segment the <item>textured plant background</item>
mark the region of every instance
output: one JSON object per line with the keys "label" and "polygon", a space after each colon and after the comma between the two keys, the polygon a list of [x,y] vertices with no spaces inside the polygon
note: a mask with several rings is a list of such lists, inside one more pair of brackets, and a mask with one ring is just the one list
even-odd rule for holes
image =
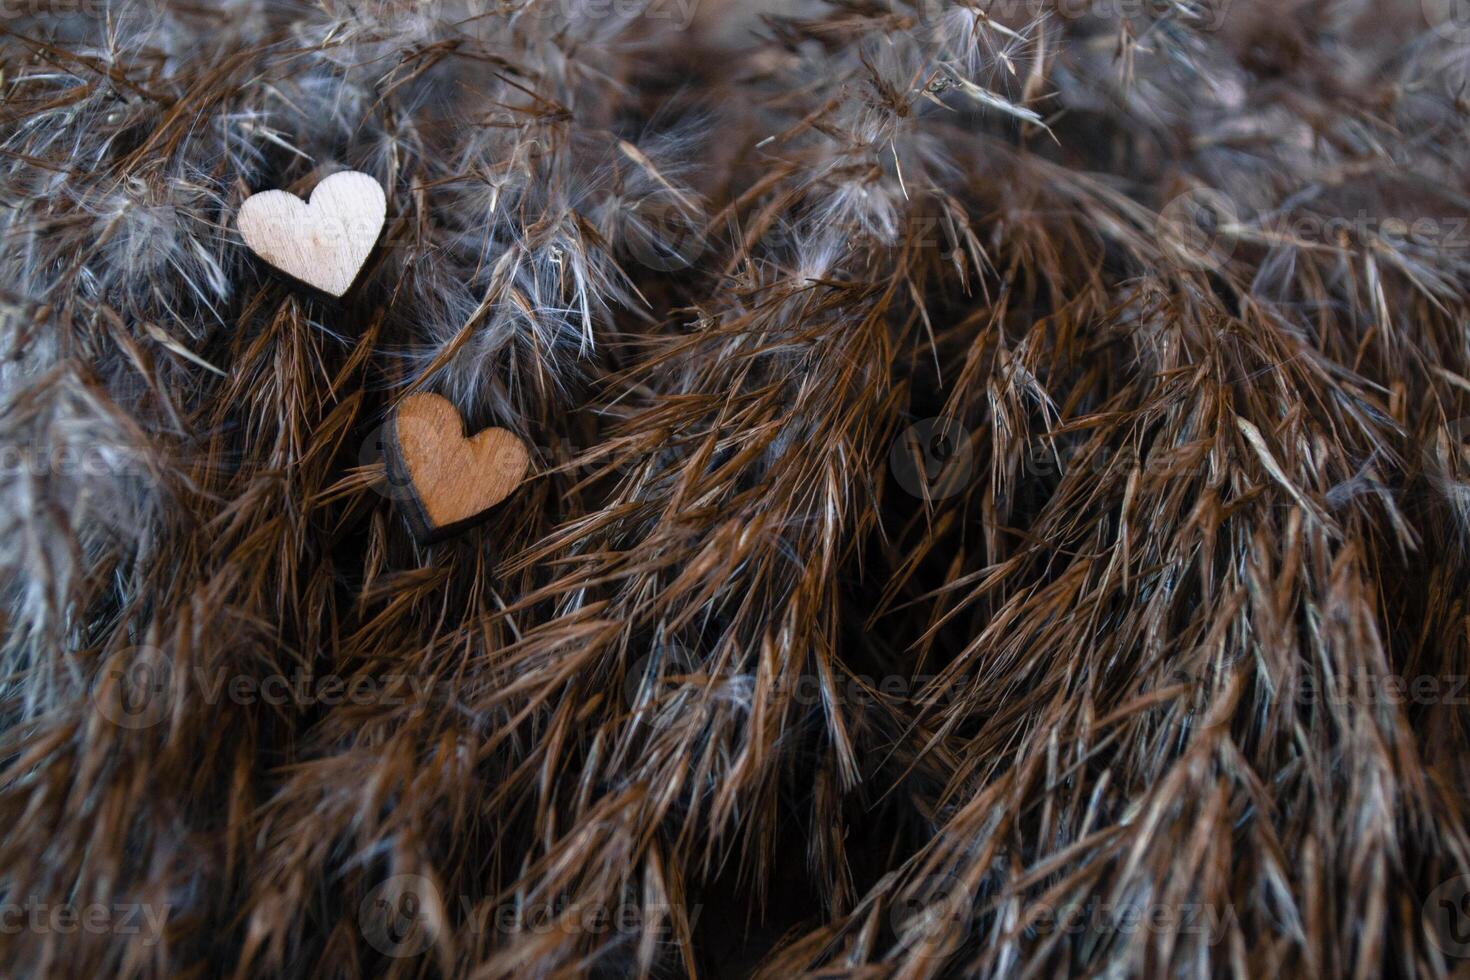
{"label": "textured plant background", "polygon": [[[1470,517],[1466,15],[1447,0],[703,3],[572,0],[146,3],[7,0],[0,43],[0,617],[0,971],[9,976],[703,976],[1438,975],[1457,969],[1467,941],[1467,521]],[[414,546],[383,475],[378,430],[394,400],[417,388],[446,394],[473,426],[505,425],[534,447],[536,475],[482,527],[434,549]],[[388,189],[389,225],[356,290],[334,304],[283,280],[245,253],[231,221],[245,195],[274,186],[302,192],[342,167],[370,172]],[[137,909],[159,913],[159,929],[123,927]],[[101,908],[95,928],[55,912]]]}

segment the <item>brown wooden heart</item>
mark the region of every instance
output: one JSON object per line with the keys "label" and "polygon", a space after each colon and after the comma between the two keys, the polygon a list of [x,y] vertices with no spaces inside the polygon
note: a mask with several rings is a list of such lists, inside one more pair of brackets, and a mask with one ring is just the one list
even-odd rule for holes
{"label": "brown wooden heart", "polygon": [[382,188],[373,176],[348,170],[331,175],[316,185],[308,203],[288,191],[272,190],[258,193],[245,200],[237,216],[237,226],[246,244],[265,261],[297,279],[340,298],[350,288],[379,237],[386,215],[386,199]]}
{"label": "brown wooden heart", "polygon": [[530,463],[529,453],[523,442],[507,429],[489,428],[466,438],[459,413],[449,401],[437,394],[417,393],[403,400],[387,428],[385,448],[391,480],[408,491],[406,511],[411,529],[422,543],[431,543],[454,535],[480,520],[520,484]]}

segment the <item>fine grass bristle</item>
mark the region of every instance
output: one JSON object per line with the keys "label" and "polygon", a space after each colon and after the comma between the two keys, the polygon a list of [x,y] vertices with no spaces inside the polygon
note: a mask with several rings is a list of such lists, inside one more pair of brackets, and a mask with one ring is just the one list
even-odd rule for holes
{"label": "fine grass bristle", "polygon": [[[1446,0],[1169,0],[1165,2],[616,0],[232,0],[226,3],[21,0],[0,15],[0,977],[661,977],[1448,976],[1470,963],[1470,144],[1470,23]],[[383,424],[410,391],[443,394],[472,431],[500,425],[531,447],[531,477],[487,519],[442,545],[417,546],[383,459]],[[382,240],[340,303],[302,289],[248,252],[233,223],[245,197],[275,187],[299,194],[344,168],[371,174],[389,199]]]}

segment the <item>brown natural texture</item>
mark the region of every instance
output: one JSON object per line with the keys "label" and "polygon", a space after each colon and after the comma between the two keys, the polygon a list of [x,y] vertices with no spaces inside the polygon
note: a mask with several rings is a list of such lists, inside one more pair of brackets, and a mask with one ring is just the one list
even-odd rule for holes
{"label": "brown natural texture", "polygon": [[396,409],[385,441],[386,463],[393,483],[403,491],[405,510],[417,538],[426,543],[449,537],[483,517],[484,513],[507,497],[520,484],[529,464],[528,450],[515,434],[500,428],[486,429],[467,437],[460,416],[448,399],[427,392],[407,396]]}
{"label": "brown natural texture", "polygon": [[[0,697],[0,903],[166,909],[162,934],[0,928],[0,975],[104,977],[466,977],[1447,976],[1465,964],[1432,896],[1470,871],[1470,738],[1462,679],[1470,670],[1470,378],[1466,28],[1416,0],[1254,0],[1099,4],[820,2],[702,4],[686,26],[673,2],[636,17],[625,3],[229,0],[11,16],[0,50]],[[536,474],[464,535],[426,549],[412,538],[377,448],[394,404],[418,390],[446,396],[469,423],[523,436]],[[386,189],[388,221],[354,288],[334,302],[264,268],[232,224],[247,195],[346,168]]]}

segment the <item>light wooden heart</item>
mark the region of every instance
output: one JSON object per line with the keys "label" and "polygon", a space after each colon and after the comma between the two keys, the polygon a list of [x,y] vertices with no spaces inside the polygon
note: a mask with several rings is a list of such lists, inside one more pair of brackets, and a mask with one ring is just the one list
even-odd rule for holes
{"label": "light wooden heart", "polygon": [[395,482],[411,489],[408,511],[410,525],[418,538],[426,543],[448,537],[475,522],[518,487],[529,465],[529,453],[523,442],[508,430],[493,427],[466,438],[459,413],[449,401],[435,394],[422,393],[409,396],[401,403],[389,428],[386,443],[390,472]]}
{"label": "light wooden heart", "polygon": [[339,298],[350,288],[377,240],[386,218],[385,194],[375,178],[363,173],[347,171],[334,174],[319,182],[307,202],[288,192],[273,189],[250,196],[241,206],[236,224],[246,244],[265,261],[299,280]]}

